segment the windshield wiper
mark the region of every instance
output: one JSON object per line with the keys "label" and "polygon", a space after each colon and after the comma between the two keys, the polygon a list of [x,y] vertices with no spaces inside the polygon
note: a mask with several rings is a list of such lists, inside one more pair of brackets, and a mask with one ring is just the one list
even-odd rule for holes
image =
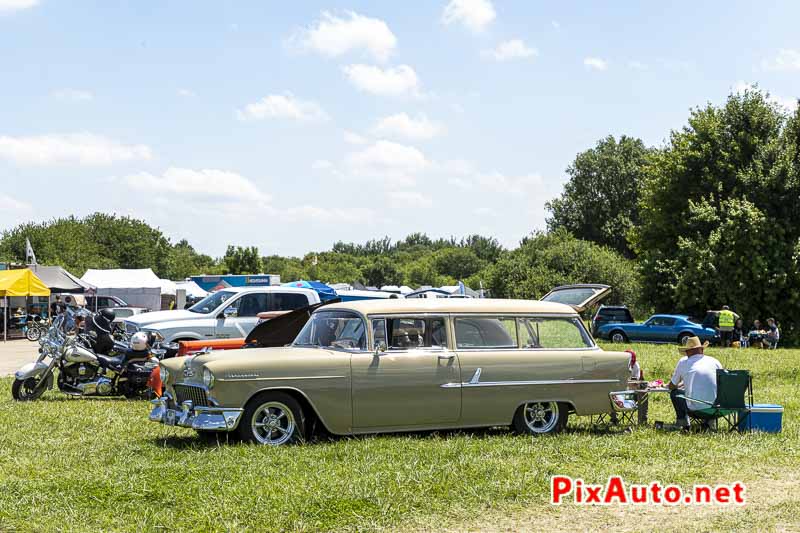
{"label": "windshield wiper", "polygon": [[301,347],[306,347],[321,348],[321,344],[309,343],[293,343],[292,346]]}

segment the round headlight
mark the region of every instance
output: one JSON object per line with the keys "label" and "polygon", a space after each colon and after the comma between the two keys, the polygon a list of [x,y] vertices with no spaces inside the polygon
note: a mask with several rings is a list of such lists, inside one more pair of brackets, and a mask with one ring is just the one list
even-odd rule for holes
{"label": "round headlight", "polygon": [[169,376],[169,372],[168,371],[165,367],[160,365],[159,369],[159,373],[162,384],[166,384],[168,380]]}
{"label": "round headlight", "polygon": [[203,373],[203,382],[209,389],[213,387],[215,379],[213,374],[208,368],[204,368]]}

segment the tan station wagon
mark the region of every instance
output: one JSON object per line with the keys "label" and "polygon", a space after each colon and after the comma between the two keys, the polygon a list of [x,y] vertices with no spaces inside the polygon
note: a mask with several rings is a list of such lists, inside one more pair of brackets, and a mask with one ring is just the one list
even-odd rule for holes
{"label": "tan station wagon", "polygon": [[630,360],[628,353],[602,351],[594,342],[574,308],[564,304],[540,301],[475,299],[397,299],[318,304],[290,345],[274,348],[251,348],[215,352],[161,361],[161,371],[166,390],[149,415],[152,421],[204,431],[236,431],[242,439],[275,446],[307,438],[315,427],[339,435],[471,427],[511,426],[518,432],[537,434],[557,433],[566,425],[568,414],[587,415],[612,412],[611,392],[626,389]]}

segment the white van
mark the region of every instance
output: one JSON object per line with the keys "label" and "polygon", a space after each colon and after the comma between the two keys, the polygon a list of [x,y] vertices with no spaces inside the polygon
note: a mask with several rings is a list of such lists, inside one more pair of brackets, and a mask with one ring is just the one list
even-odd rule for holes
{"label": "white van", "polygon": [[217,291],[185,310],[161,311],[132,316],[125,320],[125,330],[130,334],[139,331],[155,331],[164,336],[167,342],[175,342],[183,340],[200,340],[212,338],[239,338],[246,337],[259,321],[259,314],[277,315],[320,302],[319,294],[312,289],[275,286],[277,287],[251,287],[229,288]]}

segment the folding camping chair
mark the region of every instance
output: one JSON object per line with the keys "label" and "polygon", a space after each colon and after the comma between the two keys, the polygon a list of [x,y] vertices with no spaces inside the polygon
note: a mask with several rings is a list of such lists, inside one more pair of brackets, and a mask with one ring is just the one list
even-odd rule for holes
{"label": "folding camping chair", "polygon": [[[717,369],[717,397],[713,403],[688,397],[682,394],[677,397],[707,405],[709,406],[699,410],[689,411],[690,418],[704,422],[722,419],[728,423],[730,432],[739,428],[741,423],[749,415],[753,400],[752,379],[748,370],[733,370]],[[745,393],[749,401],[745,402]]]}

